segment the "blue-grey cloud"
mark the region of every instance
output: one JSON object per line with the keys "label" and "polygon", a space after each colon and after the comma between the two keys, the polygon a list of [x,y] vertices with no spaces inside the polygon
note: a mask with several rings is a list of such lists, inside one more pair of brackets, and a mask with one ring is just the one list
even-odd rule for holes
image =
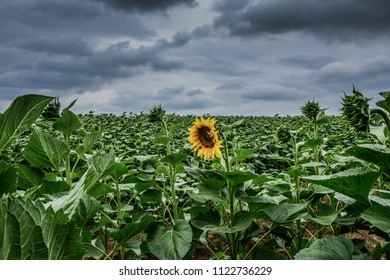
{"label": "blue-grey cloud", "polygon": [[263,34],[279,34],[289,32],[306,32],[318,37],[329,39],[350,40],[361,38],[389,35],[390,21],[387,19],[390,12],[390,2],[385,0],[346,0],[342,1],[334,0],[325,1],[309,0],[299,0],[293,1],[287,0],[275,1],[271,0],[253,1],[243,1],[226,0],[218,2],[214,9],[219,12],[219,16],[215,20],[215,27],[226,27],[232,35],[241,36],[253,36]]}
{"label": "blue-grey cloud", "polygon": [[130,11],[136,11],[145,12],[158,11],[165,10],[171,7],[178,6],[183,5],[181,6],[193,7],[197,5],[196,0],[147,0],[149,1],[141,0],[91,0],[94,1],[101,2],[108,6],[117,10]]}

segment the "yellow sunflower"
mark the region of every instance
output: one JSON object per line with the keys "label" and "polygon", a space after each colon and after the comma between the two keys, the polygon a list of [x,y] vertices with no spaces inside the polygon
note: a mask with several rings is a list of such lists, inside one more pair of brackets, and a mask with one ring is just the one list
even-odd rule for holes
{"label": "yellow sunflower", "polygon": [[206,160],[211,160],[215,158],[215,157],[222,158],[222,155],[220,150],[222,142],[218,137],[218,132],[215,128],[216,119],[209,117],[205,120],[202,116],[199,120],[197,117],[191,128],[189,128],[189,138],[188,138],[192,145],[192,151],[197,151],[197,156]]}

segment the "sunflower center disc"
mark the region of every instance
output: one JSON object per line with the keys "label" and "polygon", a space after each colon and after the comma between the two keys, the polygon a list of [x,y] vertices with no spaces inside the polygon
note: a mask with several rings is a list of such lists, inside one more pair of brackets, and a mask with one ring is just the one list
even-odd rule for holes
{"label": "sunflower center disc", "polygon": [[201,127],[199,130],[199,139],[202,145],[208,148],[212,148],[214,145],[214,139],[212,134],[209,128],[207,127]]}

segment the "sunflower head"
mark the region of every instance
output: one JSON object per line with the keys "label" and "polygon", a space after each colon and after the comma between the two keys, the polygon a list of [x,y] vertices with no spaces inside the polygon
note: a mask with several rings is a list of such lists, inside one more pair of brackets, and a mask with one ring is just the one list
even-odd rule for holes
{"label": "sunflower head", "polygon": [[218,132],[215,128],[216,119],[209,117],[205,120],[202,116],[201,119],[197,118],[193,124],[189,129],[189,138],[188,138],[192,145],[192,151],[197,151],[197,156],[206,160],[211,160],[215,158],[215,157],[222,158],[222,155],[220,150],[222,146],[222,141],[218,137]]}
{"label": "sunflower head", "polygon": [[148,117],[150,122],[162,122],[163,118],[166,113],[166,111],[162,106],[160,103],[159,105],[155,105],[150,109]]}
{"label": "sunflower head", "polygon": [[320,112],[322,110],[318,102],[314,102],[314,100],[312,101],[307,101],[307,103],[305,105],[300,108],[303,115],[304,115],[309,119],[315,121],[317,116]]}
{"label": "sunflower head", "polygon": [[56,97],[56,98],[47,105],[41,115],[43,117],[41,118],[52,120],[58,119],[60,116],[60,114],[61,104],[59,100],[59,96]]}
{"label": "sunflower head", "polygon": [[346,95],[342,99],[342,103],[343,107],[342,108],[343,116],[356,131],[360,132],[364,132],[369,130],[370,118],[370,114],[369,105],[368,101],[371,99],[365,98],[363,94],[354,88],[353,89],[353,94],[349,95],[343,94]]}

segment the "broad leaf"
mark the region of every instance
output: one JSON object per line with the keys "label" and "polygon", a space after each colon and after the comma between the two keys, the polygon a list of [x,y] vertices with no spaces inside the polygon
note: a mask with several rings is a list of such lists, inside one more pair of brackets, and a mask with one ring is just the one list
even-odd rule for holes
{"label": "broad leaf", "polygon": [[103,209],[100,204],[96,199],[84,193],[84,182],[86,178],[85,174],[76,185],[73,189],[70,190],[68,194],[60,197],[51,201],[46,204],[46,208],[51,207],[55,212],[62,211],[66,215],[69,220],[75,220],[80,228],[91,218],[99,211]]}
{"label": "broad leaf", "polygon": [[60,118],[59,118],[54,122],[53,127],[54,129],[62,132],[68,140],[70,138],[71,134],[79,128],[80,128],[82,124],[81,123],[77,116],[72,112],[67,109],[64,109]]}
{"label": "broad leaf", "polygon": [[0,161],[0,196],[5,193],[12,193],[16,191],[17,171],[15,167],[14,166],[3,161]]}
{"label": "broad leaf", "polygon": [[107,153],[109,154],[97,155],[95,156],[88,161],[88,165],[89,167],[85,175],[84,189],[88,194],[88,192],[94,185],[96,183],[102,178],[106,177],[107,176],[112,172],[114,164],[115,164],[115,155],[112,153]]}
{"label": "broad leaf", "polygon": [[191,222],[195,227],[204,230],[210,230],[217,233],[234,233],[239,232],[244,230],[250,226],[252,221],[252,218],[249,212],[245,211],[238,211],[234,216],[231,227],[221,225],[221,221],[220,217],[218,213],[213,211],[205,213],[201,213],[194,218]]}
{"label": "broad leaf", "polygon": [[17,171],[18,177],[18,183],[21,188],[26,190],[30,188],[37,187],[43,184],[45,176],[43,171],[41,169],[35,168],[20,164],[18,164],[17,167],[18,173]]}
{"label": "broad leaf", "polygon": [[271,220],[271,221],[279,224],[288,223],[298,220],[306,216],[308,212],[307,206],[308,202],[305,203],[297,204],[284,203],[284,204],[272,206],[264,209],[259,210],[255,215],[263,218]]}
{"label": "broad leaf", "polygon": [[325,225],[331,225],[336,219],[339,213],[327,206],[324,206],[319,209],[319,215],[314,217],[310,217],[309,219],[321,225],[327,226]]}
{"label": "broad leaf", "polygon": [[4,196],[0,201],[0,259],[81,259],[84,253],[83,245],[81,242],[80,230],[76,225],[74,221],[69,221],[63,213],[59,212],[55,213],[52,208],[45,209],[40,201],[32,201],[27,199]]}
{"label": "broad leaf", "polygon": [[362,218],[381,230],[387,233],[390,233],[390,217],[389,215],[390,211],[390,207],[388,207],[380,205],[373,205],[364,211],[361,215]]}
{"label": "broad leaf", "polygon": [[353,244],[351,240],[344,237],[336,236],[338,237],[330,237],[316,240],[310,247],[302,250],[298,252],[295,256],[295,260],[352,260],[353,252],[354,248]]}
{"label": "broad leaf", "polygon": [[11,144],[13,140],[26,130],[30,128],[31,126],[41,114],[44,109],[54,98],[46,96],[31,94],[20,96],[14,100],[10,106],[0,117],[0,151],[4,150]]}
{"label": "broad leaf", "polygon": [[368,197],[370,190],[377,179],[381,173],[369,168],[364,167],[362,168],[357,168],[351,169],[330,175],[319,176],[315,176],[301,177],[311,183],[319,184],[326,187],[334,190],[342,194],[367,204],[369,203]]}
{"label": "broad leaf", "polygon": [[189,174],[195,178],[195,179],[200,181],[200,185],[206,188],[208,188],[219,191],[224,187],[226,186],[226,178],[220,173],[216,171],[212,170],[206,170],[194,168],[185,167],[185,169]]}
{"label": "broad leaf", "polygon": [[355,156],[355,157],[377,165],[388,175],[390,175],[390,149],[385,146],[376,144],[363,144],[361,145],[355,146],[348,149],[345,151],[349,154]]}
{"label": "broad leaf", "polygon": [[190,248],[192,240],[192,231],[190,225],[184,220],[177,220],[174,225],[167,229],[160,225],[156,225],[148,235],[148,246],[153,255],[157,257],[162,260],[180,260],[186,255]]}
{"label": "broad leaf", "polygon": [[174,168],[183,161],[187,159],[187,155],[182,153],[174,153],[169,155],[168,155],[160,159],[161,162],[168,163],[174,167]]}
{"label": "broad leaf", "polygon": [[32,166],[40,168],[45,168],[49,167],[59,171],[61,162],[69,153],[70,151],[68,147],[65,144],[54,137],[43,132],[35,128],[34,131],[28,143],[25,148],[24,155],[26,159]]}
{"label": "broad leaf", "polygon": [[124,243],[137,235],[147,229],[150,224],[155,221],[155,218],[148,214],[144,214],[139,220],[139,221],[133,223],[129,223],[123,228],[117,231],[111,232],[110,235],[112,237],[121,245],[124,244]]}

